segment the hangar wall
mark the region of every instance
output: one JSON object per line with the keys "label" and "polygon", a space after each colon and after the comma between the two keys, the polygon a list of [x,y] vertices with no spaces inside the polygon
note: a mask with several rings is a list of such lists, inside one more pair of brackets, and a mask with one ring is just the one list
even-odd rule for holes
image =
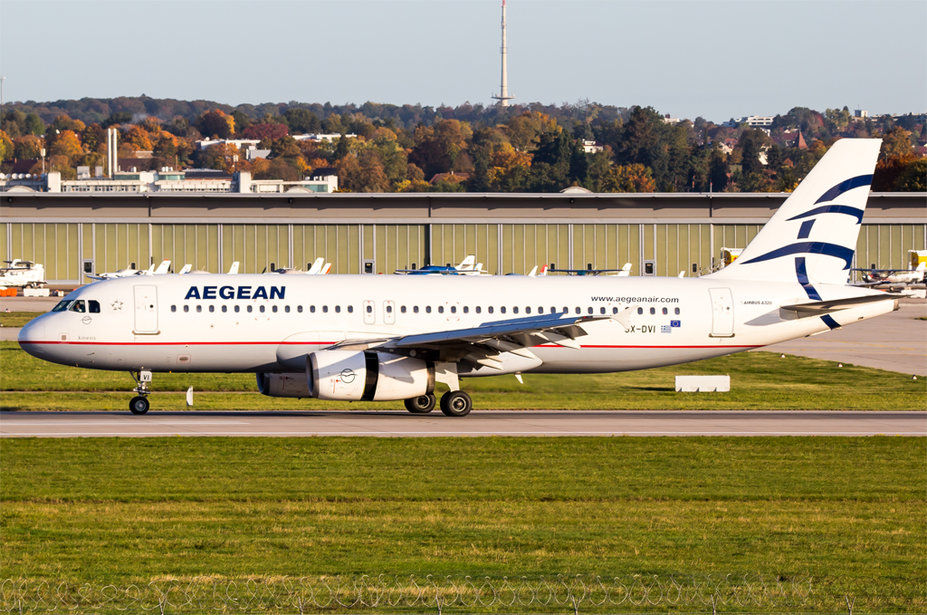
{"label": "hangar wall", "polygon": [[[605,224],[488,223],[410,224],[119,223],[105,222],[61,223],[4,223],[0,239],[0,253],[5,259],[22,258],[45,264],[48,281],[60,284],[81,283],[83,262],[92,261],[93,272],[114,271],[135,263],[141,268],[170,258],[176,271],[186,263],[211,272],[225,271],[237,259],[243,273],[261,272],[272,265],[304,268],[319,256],[333,263],[332,273],[361,273],[365,261],[371,262],[374,272],[386,273],[431,262],[436,264],[455,263],[474,253],[490,273],[525,273],[536,265],[554,263],[561,268],[618,268],[631,261],[633,275],[641,275],[645,261],[654,260],[656,275],[675,276],[681,271],[705,273],[719,257],[721,247],[743,247],[758,231],[762,224],[655,223]],[[874,263],[887,268],[906,268],[906,251],[927,249],[927,224],[863,224],[858,242],[857,265],[865,267]]]}
{"label": "hangar wall", "polygon": [[[319,256],[332,263],[334,273],[362,273],[366,264],[375,272],[389,273],[397,269],[458,262],[473,253],[490,273],[525,273],[536,265],[555,263],[560,268],[618,268],[631,261],[634,275],[643,274],[645,262],[652,261],[655,275],[676,276],[680,271],[705,273],[719,260],[721,247],[743,248],[787,196],[783,194],[468,194],[368,195],[361,194],[248,196],[244,195],[75,195],[36,193],[5,195],[0,206],[0,259],[22,258],[45,264],[48,282],[65,285],[85,282],[84,265],[99,273],[170,259],[176,271],[186,263],[211,272],[225,271],[237,259],[244,273],[260,272],[271,266],[303,268]],[[860,234],[856,263],[860,267],[907,268],[907,250],[927,250],[927,196],[923,193],[872,193]]]}

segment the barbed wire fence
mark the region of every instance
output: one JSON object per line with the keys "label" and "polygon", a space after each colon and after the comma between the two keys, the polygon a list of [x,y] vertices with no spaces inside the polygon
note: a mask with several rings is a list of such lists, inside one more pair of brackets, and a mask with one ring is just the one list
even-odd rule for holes
{"label": "barbed wire fence", "polygon": [[855,599],[811,580],[751,575],[702,575],[661,577],[656,575],[523,577],[419,576],[363,576],[355,577],[274,577],[161,579],[127,585],[40,581],[8,578],[0,580],[0,613],[207,613],[293,613],[386,611],[391,612],[570,612],[621,612],[671,609],[705,612],[807,611],[852,613]]}

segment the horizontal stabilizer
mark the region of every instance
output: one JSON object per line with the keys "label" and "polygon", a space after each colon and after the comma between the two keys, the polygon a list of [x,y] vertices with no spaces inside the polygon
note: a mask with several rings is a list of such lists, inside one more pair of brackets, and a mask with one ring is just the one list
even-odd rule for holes
{"label": "horizontal stabilizer", "polygon": [[780,308],[780,314],[783,318],[790,319],[820,316],[826,314],[856,307],[861,305],[890,300],[896,303],[894,309],[898,310],[897,299],[896,295],[879,294],[824,301],[820,301],[782,306]]}

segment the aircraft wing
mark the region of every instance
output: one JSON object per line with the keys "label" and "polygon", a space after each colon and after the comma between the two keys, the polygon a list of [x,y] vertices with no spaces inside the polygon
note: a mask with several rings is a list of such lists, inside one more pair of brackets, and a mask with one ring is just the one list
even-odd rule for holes
{"label": "aircraft wing", "polygon": [[614,319],[620,321],[621,317],[603,316],[570,316],[560,313],[508,320],[487,322],[476,327],[439,331],[374,340],[348,340],[331,347],[340,349],[359,348],[374,348],[395,354],[429,356],[438,361],[464,361],[476,364],[486,365],[483,361],[504,352],[512,352],[516,354],[530,354],[527,349],[537,345],[551,343],[570,348],[579,348],[575,338],[587,335],[582,325],[593,321]]}
{"label": "aircraft wing", "polygon": [[870,295],[840,299],[813,302],[781,306],[780,311],[792,318],[800,318],[818,316],[870,303],[891,300],[897,301],[899,295],[881,294],[879,295]]}

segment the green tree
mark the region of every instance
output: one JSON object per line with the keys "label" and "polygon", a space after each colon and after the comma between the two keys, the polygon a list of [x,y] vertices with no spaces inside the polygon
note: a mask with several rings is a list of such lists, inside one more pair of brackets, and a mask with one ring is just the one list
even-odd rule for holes
{"label": "green tree", "polygon": [[316,133],[321,129],[321,122],[318,117],[312,111],[302,108],[288,108],[283,114],[283,120],[289,128],[291,134]]}

